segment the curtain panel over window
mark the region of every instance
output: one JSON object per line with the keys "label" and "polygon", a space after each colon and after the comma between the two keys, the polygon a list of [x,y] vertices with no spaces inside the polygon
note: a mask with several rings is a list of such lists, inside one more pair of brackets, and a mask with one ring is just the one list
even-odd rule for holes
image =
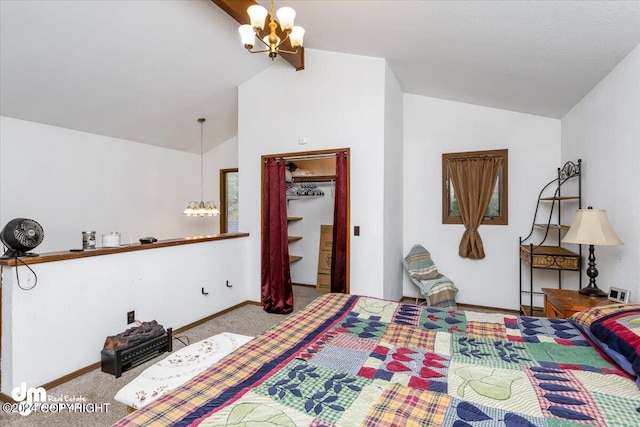
{"label": "curtain panel over window", "polygon": [[502,156],[486,156],[449,158],[449,165],[452,184],[457,195],[460,213],[465,229],[459,247],[459,255],[464,258],[479,259],[485,258],[485,254],[482,241],[478,228],[482,221],[493,192],[502,164]]}
{"label": "curtain panel over window", "polygon": [[271,158],[265,160],[263,174],[262,209],[262,249],[261,272],[261,297],[264,310],[271,313],[287,314],[293,311],[293,295],[289,261],[287,221],[285,167],[284,160]]}

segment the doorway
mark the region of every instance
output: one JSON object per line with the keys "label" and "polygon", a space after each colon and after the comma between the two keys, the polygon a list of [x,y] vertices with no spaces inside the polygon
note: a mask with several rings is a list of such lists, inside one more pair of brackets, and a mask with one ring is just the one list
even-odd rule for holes
{"label": "doorway", "polygon": [[[287,217],[287,247],[289,251],[289,266],[292,283],[316,286],[320,292],[350,292],[349,278],[350,260],[349,224],[350,216],[350,150],[346,148],[276,154],[262,156],[263,166],[270,158],[284,162],[286,169],[286,184],[287,198],[281,203],[286,203]],[[337,219],[336,235],[332,240],[328,260],[320,244],[325,227],[334,225]],[[336,274],[336,268],[340,273],[335,280],[325,280],[330,277],[323,277],[320,268],[336,265],[332,270],[332,275]],[[265,187],[265,176],[263,167],[262,186],[263,205],[261,217],[264,231],[265,217],[264,199]],[[336,164],[341,164],[340,170],[336,170]],[[264,248],[261,257],[265,259]],[[326,283],[327,287],[319,288]]]}

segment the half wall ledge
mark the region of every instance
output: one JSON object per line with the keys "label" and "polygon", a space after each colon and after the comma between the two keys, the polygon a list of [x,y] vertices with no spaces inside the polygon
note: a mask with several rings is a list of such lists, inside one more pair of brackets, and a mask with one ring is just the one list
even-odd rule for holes
{"label": "half wall ledge", "polygon": [[15,259],[0,260],[0,265],[12,267],[25,264],[34,264],[51,262],[106,255],[127,252],[145,250],[190,244],[220,240],[248,237],[250,233],[226,233],[213,235],[187,237],[174,239],[160,240],[154,243],[146,244],[136,244],[110,248],[99,248],[78,252],[64,251],[45,253],[40,254],[34,257],[21,257],[17,263]]}

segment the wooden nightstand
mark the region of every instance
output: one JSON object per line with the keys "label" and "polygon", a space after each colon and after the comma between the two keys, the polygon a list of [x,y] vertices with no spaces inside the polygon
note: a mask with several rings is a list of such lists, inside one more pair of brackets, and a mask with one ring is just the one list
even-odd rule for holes
{"label": "wooden nightstand", "polygon": [[571,317],[574,313],[582,311],[592,307],[615,304],[606,297],[591,297],[579,294],[577,290],[543,288],[542,291],[544,294],[544,317],[564,319]]}

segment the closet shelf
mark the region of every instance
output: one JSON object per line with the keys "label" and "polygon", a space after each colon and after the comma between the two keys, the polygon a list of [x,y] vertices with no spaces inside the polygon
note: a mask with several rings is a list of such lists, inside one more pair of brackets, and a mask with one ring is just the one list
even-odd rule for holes
{"label": "closet shelf", "polygon": [[324,197],[324,194],[320,195],[319,194],[317,195],[287,195],[286,198],[288,200],[292,200],[309,199],[321,197]]}
{"label": "closet shelf", "polygon": [[298,256],[290,255],[289,258],[289,264],[294,263],[302,259],[302,256]]}
{"label": "closet shelf", "polygon": [[300,236],[288,236],[288,242],[293,242],[301,240],[304,237]]}
{"label": "closet shelf", "polygon": [[322,182],[333,181],[337,178],[335,175],[309,175],[307,176],[292,176],[292,182]]}
{"label": "closet shelf", "polygon": [[303,217],[289,217],[287,218],[288,222],[292,222],[299,221],[303,219]]}

